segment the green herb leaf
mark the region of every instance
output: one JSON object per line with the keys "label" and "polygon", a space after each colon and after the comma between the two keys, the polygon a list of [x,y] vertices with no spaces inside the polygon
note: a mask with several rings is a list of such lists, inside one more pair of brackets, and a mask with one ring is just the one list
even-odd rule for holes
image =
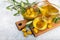
{"label": "green herb leaf", "polygon": [[5,7],[9,10],[11,10],[11,7],[12,5]]}
{"label": "green herb leaf", "polygon": [[23,7],[25,6],[25,5],[23,1],[21,3],[22,8]]}
{"label": "green herb leaf", "polygon": [[15,13],[14,16],[15,16],[19,13]]}
{"label": "green herb leaf", "polygon": [[38,4],[35,2],[33,2],[31,5]]}
{"label": "green herb leaf", "polygon": [[29,6],[32,4],[28,2],[30,1],[26,0],[27,3],[25,3]]}
{"label": "green herb leaf", "polygon": [[59,20],[60,20],[60,17],[56,18]]}
{"label": "green herb leaf", "polygon": [[26,0],[27,3],[30,3],[28,2],[30,1]]}
{"label": "green herb leaf", "polygon": [[13,15],[15,16],[17,15],[20,14],[20,10],[18,10],[18,12]]}
{"label": "green herb leaf", "polygon": [[26,9],[22,7],[21,8],[21,12],[22,14],[26,12]]}
{"label": "green herb leaf", "polygon": [[55,24],[59,19],[60,21],[60,17],[56,17],[58,18],[54,18],[53,21]]}
{"label": "green herb leaf", "polygon": [[15,0],[11,0],[14,2],[15,2]]}
{"label": "green herb leaf", "polygon": [[7,7],[8,10],[10,10],[10,7]]}

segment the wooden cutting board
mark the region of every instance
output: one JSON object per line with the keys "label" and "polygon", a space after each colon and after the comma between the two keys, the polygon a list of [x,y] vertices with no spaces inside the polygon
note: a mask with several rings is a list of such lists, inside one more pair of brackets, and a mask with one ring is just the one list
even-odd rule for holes
{"label": "wooden cutting board", "polygon": [[[39,33],[34,33],[33,28],[30,28],[34,36],[36,37],[45,33],[55,28],[60,26],[60,21],[56,22],[58,23],[52,23],[53,27],[52,28],[48,28],[45,30],[37,32]],[[27,21],[28,20],[24,20],[16,22],[16,27],[17,25],[18,30],[20,30],[24,28]],[[18,24],[22,23],[22,25],[21,26]]]}
{"label": "wooden cutting board", "polygon": [[60,21],[56,22],[58,23],[53,23],[52,22],[53,26],[52,28],[48,28],[45,30],[37,32],[39,33],[34,33],[33,28],[31,28],[31,32],[32,31],[34,36],[36,37],[45,33],[55,28],[60,26]]}
{"label": "wooden cutting board", "polygon": [[18,29],[18,30],[22,30],[25,26],[27,22],[27,20],[20,20],[22,21],[18,21],[15,23]]}

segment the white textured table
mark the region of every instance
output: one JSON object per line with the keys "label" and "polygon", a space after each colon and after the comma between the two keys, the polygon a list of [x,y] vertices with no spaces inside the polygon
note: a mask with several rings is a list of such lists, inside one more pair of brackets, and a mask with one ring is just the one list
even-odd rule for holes
{"label": "white textured table", "polygon": [[[7,0],[0,0],[0,40],[60,40],[60,27],[54,29],[44,34],[37,37],[32,36],[34,35],[29,35],[29,36],[25,38],[23,35],[24,34],[20,31],[18,31],[17,26],[16,28],[15,22],[19,20],[22,20],[24,18],[20,15],[21,16],[14,16],[12,15],[16,12],[14,11],[10,11],[6,9],[7,8],[5,7],[9,5],[9,3],[5,1]],[[56,4],[56,5],[60,5],[60,0],[49,0],[50,2]],[[33,0],[30,0],[31,3]],[[38,0],[38,1],[39,1],[40,0]]]}

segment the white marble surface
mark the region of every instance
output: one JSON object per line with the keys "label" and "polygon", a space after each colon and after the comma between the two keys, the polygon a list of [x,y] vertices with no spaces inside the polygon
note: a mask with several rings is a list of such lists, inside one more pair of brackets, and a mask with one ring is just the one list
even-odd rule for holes
{"label": "white marble surface", "polygon": [[[6,9],[6,6],[10,5],[8,4],[10,3],[6,2],[8,0],[0,0],[0,40],[60,40],[60,27],[58,27],[44,34],[37,37],[32,36],[34,35],[29,35],[29,36],[25,38],[23,35],[24,34],[20,31],[18,31],[17,26],[16,28],[15,22],[19,20],[22,20],[24,18],[20,15],[21,16],[14,16],[12,15],[16,12],[14,11],[10,11]],[[60,0],[49,0],[50,2],[55,4],[60,5]],[[33,0],[30,0],[31,3]],[[38,0],[38,1],[39,1],[40,0]],[[58,9],[59,9],[59,8],[58,7]]]}

